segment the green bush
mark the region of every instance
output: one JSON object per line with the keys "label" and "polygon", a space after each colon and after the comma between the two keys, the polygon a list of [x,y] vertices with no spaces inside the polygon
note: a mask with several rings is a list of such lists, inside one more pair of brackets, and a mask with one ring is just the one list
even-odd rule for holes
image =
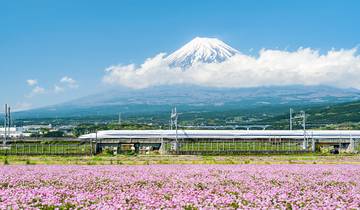
{"label": "green bush", "polygon": [[106,147],[102,150],[102,154],[108,156],[113,156],[114,155],[114,151],[112,147]]}
{"label": "green bush", "polygon": [[250,164],[250,160],[246,160],[245,159],[244,164]]}
{"label": "green bush", "polygon": [[4,161],[4,165],[9,165],[9,162],[7,158],[5,158]]}
{"label": "green bush", "polygon": [[49,132],[44,134],[43,136],[46,137],[64,137],[64,132],[60,131],[51,131]]}

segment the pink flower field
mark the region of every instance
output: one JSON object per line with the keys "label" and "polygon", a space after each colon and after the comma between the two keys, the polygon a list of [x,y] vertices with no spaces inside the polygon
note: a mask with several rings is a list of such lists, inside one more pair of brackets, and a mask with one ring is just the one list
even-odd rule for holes
{"label": "pink flower field", "polygon": [[161,165],[139,166],[47,166],[36,165],[32,166],[0,166],[0,209],[138,209],[280,209],[360,209],[360,166],[356,165]]}

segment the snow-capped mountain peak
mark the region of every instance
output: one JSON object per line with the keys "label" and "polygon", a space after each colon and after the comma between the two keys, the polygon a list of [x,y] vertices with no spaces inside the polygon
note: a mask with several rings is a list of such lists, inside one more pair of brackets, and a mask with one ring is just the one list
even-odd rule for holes
{"label": "snow-capped mountain peak", "polygon": [[197,37],[167,57],[168,62],[171,67],[176,67],[187,68],[191,66],[195,63],[201,62],[204,63],[219,63],[224,61],[239,52],[235,49],[226,44],[220,40],[216,38],[207,38]]}

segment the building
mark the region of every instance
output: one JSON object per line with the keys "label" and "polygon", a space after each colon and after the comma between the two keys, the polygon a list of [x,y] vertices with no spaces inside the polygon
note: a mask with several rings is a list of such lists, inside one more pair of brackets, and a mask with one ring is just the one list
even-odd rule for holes
{"label": "building", "polygon": [[[7,134],[8,138],[20,138],[27,137],[31,134],[25,133],[24,134],[24,129],[21,127],[10,127],[9,129],[8,127]],[[5,131],[4,127],[1,127],[0,130],[0,137],[3,138],[4,138]]]}

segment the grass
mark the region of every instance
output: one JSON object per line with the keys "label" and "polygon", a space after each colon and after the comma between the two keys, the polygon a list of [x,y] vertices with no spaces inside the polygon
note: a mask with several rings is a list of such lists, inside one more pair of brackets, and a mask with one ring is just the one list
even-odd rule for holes
{"label": "grass", "polygon": [[141,165],[164,164],[360,164],[360,155],[331,155],[309,154],[301,154],[297,155],[256,155],[222,156],[207,156],[185,155],[178,156],[156,155],[135,155],[131,156],[127,155],[107,156],[27,156],[0,156],[0,164],[7,165],[32,165],[36,164],[55,165]]}

